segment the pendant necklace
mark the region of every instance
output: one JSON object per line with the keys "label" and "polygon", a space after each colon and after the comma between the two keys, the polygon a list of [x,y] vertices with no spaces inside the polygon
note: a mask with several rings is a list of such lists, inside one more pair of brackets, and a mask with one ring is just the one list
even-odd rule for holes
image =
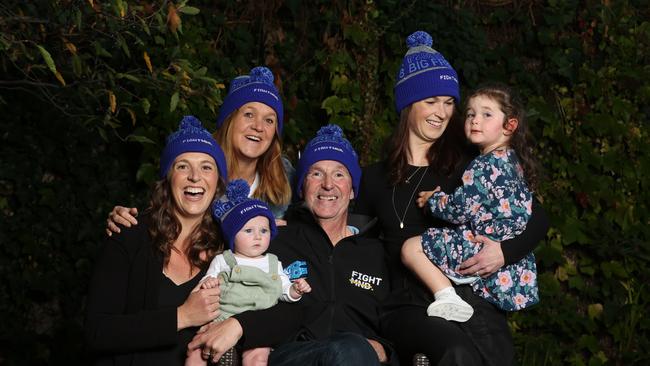
{"label": "pendant necklace", "polygon": [[[395,214],[400,224],[400,229],[404,229],[404,220],[407,212],[415,193],[420,185],[422,181],[428,170],[428,165],[424,171],[419,180],[417,184],[414,188],[412,192],[402,215],[400,219],[395,203],[395,191],[397,185],[393,186],[392,195],[392,202]],[[420,171],[421,167],[418,167],[413,174],[410,175],[405,181],[406,184],[410,183],[410,179],[418,172]]]}

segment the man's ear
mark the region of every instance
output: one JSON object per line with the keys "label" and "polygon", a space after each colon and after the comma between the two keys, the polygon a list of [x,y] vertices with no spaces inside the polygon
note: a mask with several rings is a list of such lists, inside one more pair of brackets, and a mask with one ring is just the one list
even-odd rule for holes
{"label": "man's ear", "polygon": [[518,126],[518,119],[514,118],[511,118],[506,121],[504,135],[509,136],[513,134],[517,128]]}
{"label": "man's ear", "polygon": [[353,200],[354,198],[354,190],[355,189],[351,190],[350,196],[350,200]]}

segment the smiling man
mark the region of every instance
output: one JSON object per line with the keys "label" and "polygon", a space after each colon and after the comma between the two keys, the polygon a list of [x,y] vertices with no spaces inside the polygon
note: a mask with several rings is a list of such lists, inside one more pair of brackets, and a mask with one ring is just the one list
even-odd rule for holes
{"label": "smiling man", "polygon": [[348,214],[350,201],[357,196],[361,175],[357,154],[338,126],[329,124],[319,130],[317,136],[308,143],[297,166],[295,192],[304,202],[290,208],[286,215],[288,226],[280,227],[278,235],[271,243],[269,252],[276,254],[284,263],[290,264],[296,261],[305,261],[307,265],[307,277],[313,292],[304,295],[300,303],[288,305],[283,304],[267,310],[239,314],[217,325],[211,325],[209,330],[197,336],[189,347],[197,347],[201,345],[218,355],[237,341],[245,348],[261,346],[275,346],[268,363],[272,365],[377,365],[381,363],[392,363],[395,359],[387,343],[377,335],[380,303],[389,292],[382,243],[367,234],[375,222],[350,222],[359,218]]}

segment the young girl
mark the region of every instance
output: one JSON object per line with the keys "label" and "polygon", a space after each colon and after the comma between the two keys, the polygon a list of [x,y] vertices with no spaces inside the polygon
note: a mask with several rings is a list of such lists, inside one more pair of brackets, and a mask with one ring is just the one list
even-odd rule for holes
{"label": "young girl", "polygon": [[[312,291],[305,278],[295,279],[293,284],[284,272],[281,264],[274,254],[266,254],[270,241],[276,234],[277,230],[274,217],[267,204],[259,200],[248,198],[249,187],[245,180],[237,179],[228,184],[225,197],[213,203],[213,216],[220,224],[224,238],[232,250],[227,250],[213,259],[207,272],[200,285],[201,289],[221,286],[220,310],[222,314],[214,321],[222,321],[235,314],[250,310],[266,309],[276,304],[278,300],[293,302],[299,301],[303,294]],[[270,348],[257,348],[244,351],[242,359],[243,365],[266,365]],[[198,348],[187,357],[186,365],[205,365],[210,354],[206,353],[202,355]]]}
{"label": "young girl", "polygon": [[412,270],[434,294],[435,301],[428,306],[427,314],[459,322],[469,321],[474,309],[457,295],[452,284],[471,284],[474,292],[504,310],[510,311],[522,309],[539,301],[536,280],[536,270],[534,254],[530,253],[520,261],[504,267],[483,279],[478,271],[472,276],[463,276],[457,271],[460,264],[477,253],[482,245],[473,242],[474,234],[484,235],[495,241],[507,240],[523,232],[531,214],[532,196],[526,182],[535,185],[535,171],[529,151],[528,131],[525,125],[523,108],[509,88],[501,85],[491,85],[479,89],[469,98],[465,121],[465,133],[469,141],[479,148],[480,156],[473,160],[465,171],[462,178],[463,184],[450,195],[440,191],[440,187],[428,192],[421,192],[417,201],[418,206],[422,207],[427,203],[434,216],[459,225],[455,227],[431,228],[420,236],[408,239],[401,250],[404,264]]}

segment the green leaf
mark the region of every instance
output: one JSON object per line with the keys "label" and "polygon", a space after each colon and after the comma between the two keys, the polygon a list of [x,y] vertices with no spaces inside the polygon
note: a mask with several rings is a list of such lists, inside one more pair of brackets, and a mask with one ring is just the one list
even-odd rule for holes
{"label": "green leaf", "polygon": [[143,143],[154,144],[156,143],[147,137],[142,135],[138,135],[130,134],[132,135],[128,135],[125,139],[127,141],[133,141]]}
{"label": "green leaf", "polygon": [[177,107],[179,100],[179,92],[175,92],[171,97],[170,104],[170,112],[173,112]]}
{"label": "green leaf", "polygon": [[97,42],[94,43],[95,48],[95,52],[98,56],[102,56],[110,58],[112,58],[112,55]]}
{"label": "green leaf", "polygon": [[137,83],[140,83],[141,81],[140,79],[132,75],[128,74],[121,73],[117,73],[116,76],[118,79],[122,79],[122,78],[130,80]]}
{"label": "green leaf", "polygon": [[57,70],[54,62],[52,58],[50,53],[43,47],[39,45],[36,45],[45,61],[47,66],[52,73],[56,74]]}
{"label": "green leaf", "polygon": [[195,15],[199,14],[200,10],[198,8],[190,6],[184,6],[182,7],[177,10],[181,13],[189,15]]}
{"label": "green leaf", "polygon": [[148,114],[150,110],[150,106],[151,106],[149,101],[147,98],[143,98],[141,101],[141,105],[145,114]]}
{"label": "green leaf", "polygon": [[136,173],[136,180],[140,182],[145,182],[147,183],[155,181],[157,178],[156,169],[154,165],[150,163],[145,163],[141,165]]}

